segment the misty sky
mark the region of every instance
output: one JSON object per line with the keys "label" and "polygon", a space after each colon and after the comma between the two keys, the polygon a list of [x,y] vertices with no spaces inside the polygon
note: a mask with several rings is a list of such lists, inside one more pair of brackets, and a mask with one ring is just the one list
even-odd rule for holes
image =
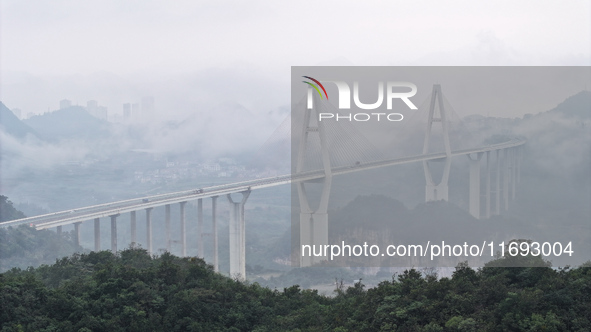
{"label": "misty sky", "polygon": [[[18,107],[27,112],[39,113],[56,108],[60,99],[67,98],[84,105],[88,99],[97,99],[113,112],[120,112],[122,102],[138,100],[142,95],[154,95],[161,106],[176,101],[180,104],[196,101],[184,98],[193,92],[171,89],[172,97],[159,96],[168,79],[181,86],[186,82],[178,78],[195,73],[202,79],[201,86],[207,86],[210,79],[214,88],[250,108],[262,107],[267,110],[289,104],[290,65],[591,65],[591,3],[587,1],[444,1],[321,1],[268,2],[264,1],[128,1],[112,0],[90,1],[64,1],[3,0],[0,4],[0,68],[2,72],[0,97],[9,108]],[[229,88],[220,79],[231,80],[234,74],[239,82]],[[110,95],[103,90],[116,86]],[[33,91],[20,91],[29,86]]]}

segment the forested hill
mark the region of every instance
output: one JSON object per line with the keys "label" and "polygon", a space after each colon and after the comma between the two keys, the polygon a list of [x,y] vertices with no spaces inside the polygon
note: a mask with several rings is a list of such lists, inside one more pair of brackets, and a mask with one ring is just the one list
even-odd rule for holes
{"label": "forested hill", "polygon": [[1,195],[0,196],[0,222],[8,221],[16,219],[25,218],[26,216],[20,211],[15,208],[14,207],[12,203],[8,198],[7,196]]}
{"label": "forested hill", "polygon": [[[34,228],[27,225],[22,225],[19,227],[0,228],[0,273],[15,267],[24,268],[31,266],[35,267],[44,264],[49,264],[54,263],[56,259],[71,255],[73,253],[82,250],[81,246],[76,245],[71,233],[65,232],[60,235],[53,231],[49,230],[42,230],[38,231]],[[8,221],[27,217],[22,212],[14,208],[13,204],[5,195],[0,195],[0,222]]]}
{"label": "forested hill", "polygon": [[28,134],[32,135],[36,135],[35,131],[30,127],[22,122],[13,112],[0,101],[0,132],[2,131],[16,138],[20,139],[24,139]]}
{"label": "forested hill", "polygon": [[39,137],[51,142],[62,142],[66,140],[87,141],[104,140],[106,137],[110,137],[110,129],[112,126],[109,122],[97,118],[90,114],[84,107],[78,106],[72,106],[67,108],[58,110],[40,115],[35,116],[23,121],[29,126],[35,130]]}
{"label": "forested hill", "polygon": [[195,258],[179,258],[166,253],[159,257],[150,257],[144,249],[127,249],[116,256],[107,251],[78,255],[62,259],[53,265],[26,270],[15,269],[0,275],[0,325],[4,331],[308,331],[588,331],[591,327],[591,267],[555,270],[550,268],[486,268],[476,271],[466,266],[458,266],[451,279],[423,275],[415,270],[409,270],[367,291],[360,282],[351,288],[337,290],[332,298],[321,296],[316,291],[302,290],[297,286],[274,291],[254,284],[239,282],[216,273],[203,260]]}

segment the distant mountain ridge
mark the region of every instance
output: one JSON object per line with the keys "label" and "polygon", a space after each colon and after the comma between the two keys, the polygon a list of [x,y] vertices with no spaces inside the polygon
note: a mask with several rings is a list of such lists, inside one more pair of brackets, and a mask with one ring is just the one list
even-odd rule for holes
{"label": "distant mountain ridge", "polygon": [[40,138],[50,141],[58,141],[66,139],[87,139],[91,140],[104,138],[110,135],[110,125],[107,121],[101,120],[88,113],[84,107],[78,106],[73,106],[68,108],[58,110],[40,115],[34,116],[24,122],[35,130],[39,134]]}
{"label": "distant mountain ridge", "polygon": [[12,111],[1,102],[0,103],[0,127],[3,131],[12,136],[20,139],[24,138],[28,134],[36,135],[35,130],[16,117]]}
{"label": "distant mountain ridge", "polygon": [[583,119],[587,119],[591,118],[591,91],[582,91],[569,97],[559,104],[553,109],[548,112],[551,113],[561,113],[569,117],[578,117]]}

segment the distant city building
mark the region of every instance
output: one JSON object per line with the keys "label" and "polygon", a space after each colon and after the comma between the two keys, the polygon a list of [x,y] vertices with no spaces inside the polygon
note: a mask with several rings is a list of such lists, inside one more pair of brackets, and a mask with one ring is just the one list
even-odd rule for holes
{"label": "distant city building", "polygon": [[97,101],[93,100],[91,100],[87,102],[87,106],[86,108],[88,113],[97,118],[106,121],[108,116],[107,107],[103,106],[100,106]]}
{"label": "distant city building", "polygon": [[22,113],[21,109],[15,108],[13,109],[12,110],[13,114],[18,118],[21,119]]}
{"label": "distant city building", "polygon": [[68,108],[72,106],[72,102],[69,100],[65,99],[60,101],[60,109],[64,109]]}
{"label": "distant city building", "polygon": [[123,103],[123,118],[126,120],[133,119],[137,120],[144,119],[150,119],[154,112],[154,101],[153,97],[144,97],[141,99],[141,103]]}
{"label": "distant city building", "polygon": [[[123,106],[123,115],[125,119],[127,119],[131,118],[132,114],[131,105],[130,103],[124,103]],[[134,115],[135,117],[135,114]]]}
{"label": "distant city building", "polygon": [[35,114],[31,112],[27,113],[27,118],[31,118],[31,117],[35,116]]}

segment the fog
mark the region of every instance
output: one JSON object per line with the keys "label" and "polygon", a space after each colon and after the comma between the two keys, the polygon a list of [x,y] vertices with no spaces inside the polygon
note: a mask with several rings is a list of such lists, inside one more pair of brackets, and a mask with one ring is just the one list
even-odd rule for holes
{"label": "fog", "polygon": [[335,1],[270,4],[264,1],[209,3],[152,1],[148,3],[135,1],[88,1],[81,3],[54,0],[51,4],[40,1],[2,1],[2,70],[23,70],[35,73],[70,74],[106,71],[118,73],[180,72],[221,66],[225,67],[251,63],[263,70],[278,76],[287,74],[290,65],[309,65],[343,56],[356,65],[432,64],[437,65],[483,64],[500,65],[589,64],[589,44],[580,41],[589,40],[589,3],[583,2],[560,4],[550,1],[475,3],[467,1],[409,3],[372,1],[363,3]]}
{"label": "fog", "polygon": [[[458,1],[446,4],[435,2],[425,3],[367,2],[362,6],[354,2],[306,2],[275,4],[259,1],[206,4],[183,1],[176,2],[90,1],[82,3],[8,0],[1,3],[0,98],[9,108],[19,108],[25,114],[38,114],[57,108],[60,99],[69,99],[82,106],[90,99],[108,107],[110,114],[121,114],[123,102],[137,102],[143,96],[152,95],[163,117],[173,117],[210,106],[212,101],[237,102],[259,116],[288,103],[289,73],[293,65],[541,65],[590,65],[591,21],[587,15],[591,9],[586,1],[561,4],[541,1],[481,3]],[[454,4],[470,11],[469,16],[455,9]]]}
{"label": "fog", "polygon": [[[464,66],[465,82],[444,75],[412,78],[422,87],[415,98],[421,112],[405,114],[405,126],[380,128],[366,136],[385,157],[400,157],[422,153],[425,113],[433,83],[440,83],[452,114],[451,135],[453,149],[481,145],[500,137],[521,136],[528,139],[524,169],[524,198],[495,225],[532,219],[548,228],[566,220],[581,229],[576,240],[588,241],[588,218],[590,141],[588,112],[570,116],[567,110],[585,108],[584,103],[549,112],[568,98],[589,89],[589,67],[582,67],[578,75],[562,76],[559,68],[547,75],[528,75],[532,88],[520,87],[519,75],[496,81],[491,73],[518,65],[535,71],[538,66],[591,66],[591,4],[587,2],[509,1],[475,3],[471,1],[435,2],[319,2],[269,3],[264,1],[208,3],[188,1],[60,1],[9,0],[0,2],[0,100],[9,110],[20,110],[20,123],[31,129],[22,137],[8,133],[6,116],[0,119],[0,194],[6,195],[29,215],[175,191],[276,175],[289,169],[291,85],[300,78],[291,77],[292,66],[399,66],[401,73],[410,73],[418,66]],[[285,230],[289,230],[289,189],[253,193],[246,212],[249,217],[249,250],[268,253],[249,257],[249,264],[266,264],[285,259]],[[424,176],[420,163],[379,173],[393,182],[381,181],[374,193],[336,184],[331,208],[342,216],[359,195],[384,194],[410,211],[424,204]],[[459,211],[467,208],[467,159],[453,163],[449,202]],[[106,109],[106,119],[87,113],[87,102],[93,100]],[[124,104],[137,105],[140,114],[124,115]],[[90,228],[83,230],[83,246],[91,248]],[[442,149],[441,136],[436,132],[432,149]],[[59,108],[63,99],[71,100],[72,107]],[[483,72],[467,66],[489,66]],[[145,98],[153,99],[153,108],[144,104]],[[512,97],[504,99],[492,98],[496,94]],[[225,225],[225,209],[220,222]]]}

